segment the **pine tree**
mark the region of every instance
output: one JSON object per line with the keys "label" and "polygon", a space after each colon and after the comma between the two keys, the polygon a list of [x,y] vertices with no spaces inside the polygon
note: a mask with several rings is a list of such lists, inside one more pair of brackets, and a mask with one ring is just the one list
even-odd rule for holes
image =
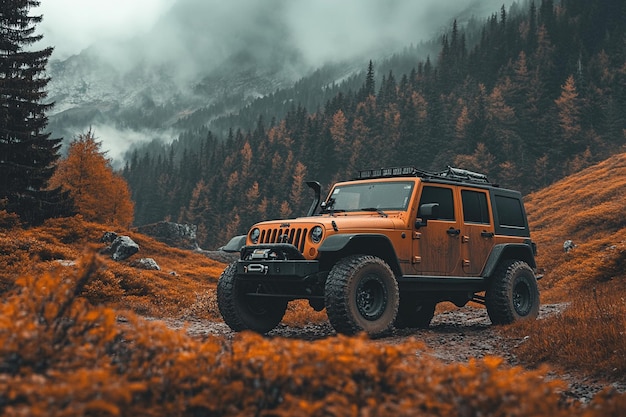
{"label": "pine tree", "polygon": [[375,77],[373,63],[370,59],[368,66],[365,82],[359,91],[358,96],[359,101],[365,100],[368,96],[376,94],[375,87]]}
{"label": "pine tree", "polygon": [[35,25],[42,20],[42,16],[29,16],[30,9],[38,6],[40,2],[33,0],[3,0],[0,10],[0,207],[18,214],[25,223],[36,224],[47,218],[71,214],[72,208],[71,201],[59,190],[45,190],[48,181],[54,170],[54,165],[58,158],[61,139],[49,139],[50,134],[44,132],[48,122],[46,113],[53,105],[41,103],[47,95],[45,88],[50,79],[43,75],[53,48],[49,47],[38,51],[29,51],[29,46],[41,39],[43,35],[35,35]]}

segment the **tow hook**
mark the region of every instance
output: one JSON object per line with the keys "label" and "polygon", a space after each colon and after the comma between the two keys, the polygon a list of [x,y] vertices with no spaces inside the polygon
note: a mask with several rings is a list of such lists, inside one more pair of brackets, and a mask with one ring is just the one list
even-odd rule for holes
{"label": "tow hook", "polygon": [[244,271],[245,273],[256,274],[267,274],[268,270],[268,266],[260,264],[250,264],[245,266],[244,267]]}

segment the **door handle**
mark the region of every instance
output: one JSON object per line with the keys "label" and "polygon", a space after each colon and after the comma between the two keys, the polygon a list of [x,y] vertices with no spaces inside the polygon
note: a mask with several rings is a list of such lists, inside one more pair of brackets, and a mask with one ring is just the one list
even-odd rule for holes
{"label": "door handle", "polygon": [[482,233],[481,231],[481,237],[488,238],[492,238],[494,235],[494,233],[492,232],[483,231]]}
{"label": "door handle", "polygon": [[449,229],[445,232],[451,236],[458,236],[460,233],[460,229],[449,228]]}

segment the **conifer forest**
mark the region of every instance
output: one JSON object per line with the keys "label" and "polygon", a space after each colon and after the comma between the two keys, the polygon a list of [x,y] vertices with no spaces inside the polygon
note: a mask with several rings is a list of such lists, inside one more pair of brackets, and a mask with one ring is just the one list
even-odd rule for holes
{"label": "conifer forest", "polygon": [[167,220],[198,224],[201,247],[216,248],[226,243],[231,236],[245,232],[255,221],[303,215],[312,197],[304,181],[318,180],[326,190],[336,180],[352,178],[357,170],[383,166],[410,166],[437,171],[449,165],[482,172],[501,185],[530,193],[624,149],[626,122],[626,3],[622,0],[544,0],[492,14],[486,21],[459,28],[456,22],[438,39],[440,53],[412,63],[401,53],[380,61],[364,62],[362,74],[337,85],[321,86],[309,93],[320,98],[314,109],[303,104],[316,102],[309,96],[287,100],[279,91],[256,104],[252,104],[237,117],[230,116],[231,127],[218,131],[181,119],[178,125],[192,125],[170,144],[153,144],[136,150],[128,157],[122,174],[128,182],[135,202],[135,225]]}

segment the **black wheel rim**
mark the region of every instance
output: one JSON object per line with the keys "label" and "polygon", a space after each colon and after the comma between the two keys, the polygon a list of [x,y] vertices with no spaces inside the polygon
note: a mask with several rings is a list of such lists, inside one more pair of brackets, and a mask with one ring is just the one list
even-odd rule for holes
{"label": "black wheel rim", "polygon": [[370,321],[376,320],[381,317],[385,310],[387,299],[387,292],[385,287],[378,277],[374,275],[364,277],[359,283],[356,293],[356,306],[361,316]]}
{"label": "black wheel rim", "polygon": [[530,289],[527,283],[522,281],[516,283],[513,292],[513,306],[516,312],[521,316],[525,316],[529,314],[531,310],[532,306],[531,293]]}

